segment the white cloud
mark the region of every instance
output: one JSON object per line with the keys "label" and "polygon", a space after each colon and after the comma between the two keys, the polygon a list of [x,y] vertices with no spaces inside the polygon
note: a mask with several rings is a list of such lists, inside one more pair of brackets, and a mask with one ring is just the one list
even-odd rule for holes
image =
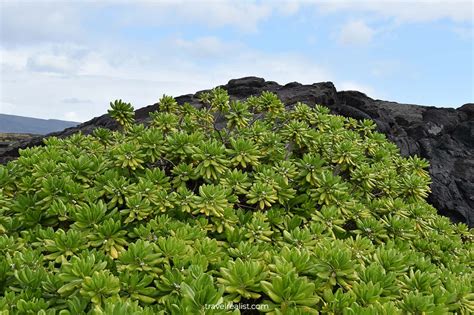
{"label": "white cloud", "polygon": [[303,10],[314,9],[323,14],[337,14],[343,11],[356,15],[360,13],[370,13],[374,17],[394,19],[397,23],[412,22],[422,22],[446,19],[459,23],[471,22],[470,29],[472,29],[474,5],[472,0],[433,1],[429,0],[371,0],[367,1],[339,0],[249,1],[218,0],[192,1],[187,0],[97,1],[60,0],[54,1],[28,1],[24,0],[4,1],[0,2],[0,35],[4,45],[24,44],[81,40],[88,41],[88,35],[84,29],[84,22],[92,17],[106,15],[110,27],[127,25],[140,26],[163,26],[204,25],[212,28],[229,27],[246,32],[257,32],[260,24],[275,15],[292,16]]}
{"label": "white cloud", "polygon": [[277,11],[281,14],[286,16],[290,16],[295,14],[300,10],[302,5],[305,1],[295,1],[281,0],[279,1],[273,0],[273,2],[276,6]]}
{"label": "white cloud", "polygon": [[49,73],[62,74],[69,73],[73,71],[76,67],[75,62],[65,56],[51,55],[36,55],[29,58],[27,64],[28,69],[32,71]]}
{"label": "white cloud", "polygon": [[371,68],[370,72],[374,77],[381,78],[385,78],[393,76],[399,74],[404,74],[405,76],[413,73],[413,67],[409,63],[394,59],[389,59],[385,60],[381,60],[374,62]]}
{"label": "white cloud", "polygon": [[367,12],[375,14],[381,17],[393,18],[398,22],[424,22],[445,19],[449,19],[455,22],[472,22],[474,9],[472,0],[440,0],[436,1],[430,0],[380,0],[376,1],[372,0],[367,1],[334,0],[330,1],[308,1],[313,4],[317,4],[318,8],[323,12],[332,13],[339,11],[348,11],[352,13],[361,12]]}
{"label": "white cloud", "polygon": [[[250,1],[217,0],[197,1],[175,0],[167,0],[163,1],[150,1],[138,2],[138,6],[127,20],[128,23],[150,24],[159,25],[164,23],[169,24],[181,24],[197,23],[215,27],[230,26],[243,31],[256,31],[259,23],[269,17],[276,9],[280,7],[278,1],[274,2],[266,1],[260,2]],[[137,4],[135,0],[130,2],[134,5]]]}
{"label": "white cloud", "polygon": [[13,70],[17,70],[25,68],[28,59],[30,55],[29,51],[25,50],[20,51],[16,51],[4,49],[0,47],[0,65],[2,70],[8,68]]}
{"label": "white cloud", "polygon": [[60,41],[78,37],[81,33],[80,18],[83,11],[80,10],[79,2],[43,1],[0,1],[0,34],[3,44],[25,44],[40,43],[45,40],[50,41]]}
{"label": "white cloud", "polygon": [[[379,97],[371,87],[359,82],[338,81],[325,66],[301,53],[262,52],[251,48],[238,41],[223,41],[212,31],[223,27],[234,32],[258,32],[259,25],[273,15],[291,15],[310,6],[318,7],[329,14],[338,14],[343,11],[369,13],[403,22],[424,21],[446,18],[465,23],[472,16],[465,2],[448,8],[445,4],[416,2],[412,6],[402,2],[384,2],[386,7],[375,2],[321,1],[251,1],[212,0],[195,2],[187,1],[77,1],[35,2],[27,1],[7,2],[0,0],[2,45],[0,49],[1,59],[0,112],[27,116],[85,121],[106,112],[110,101],[120,98],[130,102],[137,108],[156,102],[159,96],[165,93],[175,96],[190,93],[222,84],[233,78],[251,75],[255,75],[284,84],[293,81],[305,83],[334,80],[338,89],[354,89]],[[144,44],[112,33],[124,24],[139,28],[146,26],[199,26],[205,30],[202,37],[182,37],[178,31],[163,39],[157,36]],[[352,20],[342,30],[339,39],[345,44],[368,43],[378,31],[361,20]],[[107,27],[97,25],[104,33],[85,33],[85,17],[100,16],[101,9],[108,12]],[[375,69],[374,75],[382,75],[383,69]],[[363,16],[372,26],[373,19],[367,19]]]}
{"label": "white cloud", "polygon": [[71,111],[72,112],[66,112],[64,116],[64,120],[72,121],[76,121],[80,120],[80,116],[75,112]]}
{"label": "white cloud", "polygon": [[340,43],[347,45],[364,45],[369,43],[372,39],[376,31],[367,25],[364,21],[359,20],[357,21],[351,21],[347,23],[341,28],[338,39]]}
{"label": "white cloud", "polygon": [[[239,53],[231,53],[237,44],[233,42],[226,42],[214,38],[178,39],[173,42],[163,41],[159,46],[152,49],[129,47],[122,47],[119,54],[116,47],[82,47],[74,49],[69,45],[45,45],[33,47],[19,47],[2,50],[5,54],[11,56],[15,55],[24,56],[19,60],[11,60],[8,67],[2,67],[1,101],[12,104],[1,108],[1,112],[19,115],[46,118],[69,119],[84,121],[105,113],[111,100],[120,98],[130,102],[137,108],[151,104],[157,101],[160,95],[167,94],[175,96],[191,93],[225,83],[230,79],[251,75],[255,75],[285,83],[292,81],[311,83],[331,78],[329,71],[319,64],[298,54],[263,53],[242,45]],[[208,45],[207,50],[200,53],[210,56],[211,62],[204,62],[195,55],[195,50]],[[62,75],[51,75],[52,71]],[[220,53],[227,58],[219,58]]]}
{"label": "white cloud", "polygon": [[[274,14],[292,14],[298,7],[290,4],[284,6],[289,10],[283,11],[280,2],[258,1],[209,0],[205,1],[174,0],[148,1],[81,1],[75,0],[67,1],[63,0],[49,1],[8,1],[0,0],[0,35],[3,45],[28,45],[36,43],[72,41],[88,41],[87,24],[91,22],[96,24],[107,23],[109,27],[118,27],[131,25],[135,27],[144,26],[160,26],[204,25],[212,28],[229,27],[246,32],[256,32],[259,24]],[[108,16],[101,21],[94,21],[94,17],[101,17]]]}
{"label": "white cloud", "polygon": [[455,26],[454,25],[453,30],[459,37],[460,38],[467,41],[473,41],[474,39],[474,25],[471,24],[470,26]]}
{"label": "white cloud", "polygon": [[9,102],[3,101],[0,100],[0,114],[3,113],[8,113],[15,109],[13,108],[15,107],[13,103]]}
{"label": "white cloud", "polygon": [[88,103],[92,103],[92,101],[88,99],[80,99],[75,97],[72,97],[68,98],[62,99],[62,102],[68,104],[75,104]]}
{"label": "white cloud", "polygon": [[192,55],[199,58],[216,58],[225,57],[234,52],[243,48],[243,45],[237,42],[227,42],[225,43],[216,37],[212,36],[208,36],[206,37],[200,37],[193,40],[189,40],[178,38],[174,40],[170,43],[175,45],[179,51]]}

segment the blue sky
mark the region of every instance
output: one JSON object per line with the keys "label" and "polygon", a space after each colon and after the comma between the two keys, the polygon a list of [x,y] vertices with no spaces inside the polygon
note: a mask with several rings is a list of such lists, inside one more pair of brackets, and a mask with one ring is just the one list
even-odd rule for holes
{"label": "blue sky", "polygon": [[26,116],[84,121],[104,113],[112,100],[119,98],[130,102],[137,108],[153,103],[163,94],[178,96],[226,83],[229,79],[251,75],[259,76],[283,84],[294,81],[305,83],[332,81],[338,90],[357,89],[375,98],[400,102],[448,107],[457,107],[473,101],[474,50],[473,1],[350,1],[344,0],[322,1],[93,1],[44,1],[0,0],[1,20],[0,71],[0,112]]}

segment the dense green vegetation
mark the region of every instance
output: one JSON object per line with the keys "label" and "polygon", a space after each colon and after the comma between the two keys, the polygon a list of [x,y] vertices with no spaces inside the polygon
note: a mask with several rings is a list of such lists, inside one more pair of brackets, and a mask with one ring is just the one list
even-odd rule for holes
{"label": "dense green vegetation", "polygon": [[165,96],[159,101],[159,110],[150,114],[149,125],[135,124],[133,106],[119,100],[111,104],[110,115],[122,126],[120,131],[97,129],[90,135],[76,134],[66,139],[47,138],[44,146],[22,150],[20,158],[0,168],[0,314],[239,314],[239,310],[205,307],[230,303],[254,304],[270,314],[437,314],[474,312],[473,275],[473,233],[463,224],[453,225],[425,201],[430,183],[426,161],[416,157],[402,158],[397,147],[376,131],[373,121],[360,121],[330,114],[326,107],[299,104],[289,109],[273,94],[267,93],[242,101],[231,101],[224,90],[218,88],[201,95],[202,106],[198,109],[188,104],[178,105],[173,98]]}

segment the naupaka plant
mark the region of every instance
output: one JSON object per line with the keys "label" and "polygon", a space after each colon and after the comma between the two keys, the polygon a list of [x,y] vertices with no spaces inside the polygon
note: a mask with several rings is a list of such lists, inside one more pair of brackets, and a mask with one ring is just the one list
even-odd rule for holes
{"label": "naupaka plant", "polygon": [[98,128],[88,135],[78,133],[66,138],[48,137],[42,146],[21,150],[19,159],[0,167],[0,314],[245,314],[251,312],[238,305],[257,305],[259,311],[271,314],[470,314],[474,312],[473,278],[474,234],[466,225],[451,223],[426,202],[430,181],[427,161],[418,157],[402,157],[396,146],[379,133],[374,122],[333,115],[322,105],[298,103],[289,107],[270,91],[239,100],[230,97],[223,87],[201,93],[199,102],[179,104],[173,97],[163,96],[144,123],[135,123],[133,106],[120,100],[111,103],[110,115],[121,127],[117,130]]}

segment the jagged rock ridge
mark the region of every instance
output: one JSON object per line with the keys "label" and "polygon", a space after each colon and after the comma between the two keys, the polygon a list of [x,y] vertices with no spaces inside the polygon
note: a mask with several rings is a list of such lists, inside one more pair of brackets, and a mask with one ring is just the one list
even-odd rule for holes
{"label": "jagged rock ridge", "polygon": [[[474,227],[474,103],[466,104],[458,108],[441,108],[404,104],[373,99],[360,92],[352,91],[344,91],[338,92],[331,82],[327,82],[304,85],[294,82],[282,86],[275,82],[255,77],[248,77],[229,81],[224,87],[233,99],[244,99],[251,95],[257,95],[265,91],[275,92],[288,107],[300,101],[309,105],[320,104],[327,106],[335,113],[360,119],[369,118],[376,122],[379,130],[398,145],[403,155],[418,155],[429,160],[431,164],[430,171],[433,181],[428,201],[438,209],[439,213],[448,216],[455,222],[464,222]],[[79,131],[87,134],[97,127],[117,128],[116,123],[106,114],[79,125],[50,135],[64,137]],[[42,144],[42,137],[35,138],[15,144],[0,154],[0,162],[4,163],[18,156],[18,149]],[[137,110],[136,119],[140,122],[148,121],[148,112],[156,110],[157,103]],[[179,104],[186,102],[199,106],[198,93],[176,97]]]}

